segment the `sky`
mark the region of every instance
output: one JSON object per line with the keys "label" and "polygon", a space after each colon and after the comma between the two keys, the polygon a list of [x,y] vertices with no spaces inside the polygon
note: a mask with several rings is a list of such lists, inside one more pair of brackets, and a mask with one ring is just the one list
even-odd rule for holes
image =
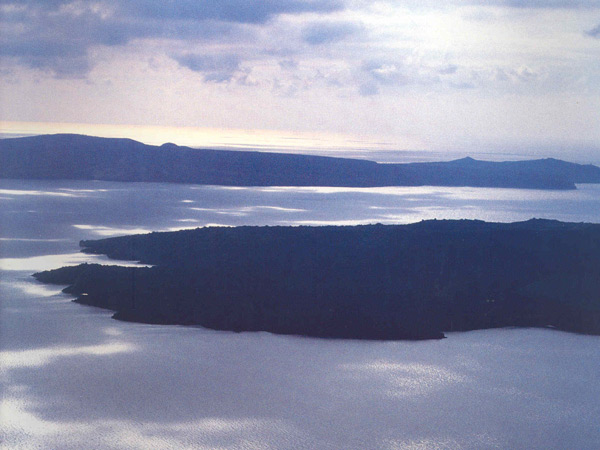
{"label": "sky", "polygon": [[600,159],[600,0],[214,0],[110,0],[88,1],[37,0],[0,0],[0,132],[11,134],[66,132],[136,138],[148,143],[174,142],[183,145],[298,149],[323,148],[343,151],[360,148],[370,151],[397,150],[559,156],[573,160]]}

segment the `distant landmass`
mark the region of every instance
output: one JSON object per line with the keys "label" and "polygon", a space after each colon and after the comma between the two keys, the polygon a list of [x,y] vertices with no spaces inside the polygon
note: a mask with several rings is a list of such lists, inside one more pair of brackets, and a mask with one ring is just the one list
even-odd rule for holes
{"label": "distant landmass", "polygon": [[536,220],[509,224],[465,220],[451,221],[425,221],[409,225],[377,225],[346,227],[261,227],[207,228],[164,233],[155,233],[81,242],[84,252],[146,263],[154,267],[125,267],[84,264],[34,274],[41,282],[70,285],[64,291],[75,295],[79,303],[113,310],[117,319],[147,323],[197,325],[220,330],[257,331],[323,337],[390,340],[442,338],[444,332],[512,326],[527,327],[552,327],[581,333],[600,334],[600,225]]}
{"label": "distant landmass", "polygon": [[527,161],[491,162],[467,158],[446,162],[383,164],[364,160],[288,154],[245,151],[201,150],[169,144],[158,146],[146,145],[130,139],[113,139],[77,135],[59,134],[5,139],[0,139],[0,178],[25,179],[64,179],[136,182],[166,182],[242,186],[333,186],[356,187],[405,186],[458,186],[551,189],[576,189],[575,183],[600,183],[600,168],[593,165],[582,165],[549,158]]}

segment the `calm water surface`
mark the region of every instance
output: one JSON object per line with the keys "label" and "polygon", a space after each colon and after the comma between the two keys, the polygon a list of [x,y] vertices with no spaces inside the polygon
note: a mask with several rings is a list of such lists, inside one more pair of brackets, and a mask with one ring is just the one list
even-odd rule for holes
{"label": "calm water surface", "polygon": [[506,222],[539,217],[600,223],[600,186],[583,185],[575,192],[462,188],[236,188],[138,183],[4,181],[0,181],[0,437],[5,448],[111,449],[115,448],[334,449],[408,449],[563,448],[600,449],[600,382],[600,338],[538,329],[508,329],[449,334],[448,340],[420,342],[371,342],[324,340],[255,333],[238,334],[187,327],[129,324],[110,320],[110,312],[74,304],[57,287],[38,284],[29,276],[34,271],[92,260],[107,263],[105,258],[78,254],[78,240],[131,233],[202,226],[404,223],[433,218],[471,218]]}

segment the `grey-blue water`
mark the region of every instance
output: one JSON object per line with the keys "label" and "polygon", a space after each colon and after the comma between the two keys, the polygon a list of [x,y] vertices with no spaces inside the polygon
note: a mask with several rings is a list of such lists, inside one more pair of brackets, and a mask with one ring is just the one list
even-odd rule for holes
{"label": "grey-blue water", "polygon": [[74,304],[57,287],[38,284],[29,275],[35,271],[100,258],[78,254],[78,240],[121,234],[211,225],[407,223],[429,218],[475,218],[493,221],[512,221],[540,217],[572,221],[600,222],[600,186],[582,185],[579,190],[567,192],[461,188],[234,188],[181,185],[59,181],[0,181],[0,379],[1,386],[0,429],[3,448],[102,449],[132,448],[279,449],[534,449],[600,449],[600,338],[540,329],[504,329],[450,334],[446,340],[419,342],[371,342],[323,340],[255,333],[238,334],[193,328],[122,323],[110,319],[110,312]]}

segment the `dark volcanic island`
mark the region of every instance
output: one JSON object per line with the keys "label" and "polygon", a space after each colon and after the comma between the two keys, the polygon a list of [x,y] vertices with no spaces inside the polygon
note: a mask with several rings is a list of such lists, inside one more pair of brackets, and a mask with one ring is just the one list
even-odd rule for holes
{"label": "dark volcanic island", "polygon": [[475,221],[425,221],[409,225],[337,227],[258,227],[212,228],[148,234],[81,242],[84,253],[107,254],[110,258],[140,261],[154,267],[125,267],[84,264],[34,274],[41,282],[70,285],[64,291],[75,295],[79,303],[113,310],[117,319],[147,323],[198,325],[219,330],[256,331],[323,337],[370,339],[423,339],[444,337],[442,332],[512,326],[554,327],[558,329],[600,335],[600,225],[534,220],[510,224]]}

